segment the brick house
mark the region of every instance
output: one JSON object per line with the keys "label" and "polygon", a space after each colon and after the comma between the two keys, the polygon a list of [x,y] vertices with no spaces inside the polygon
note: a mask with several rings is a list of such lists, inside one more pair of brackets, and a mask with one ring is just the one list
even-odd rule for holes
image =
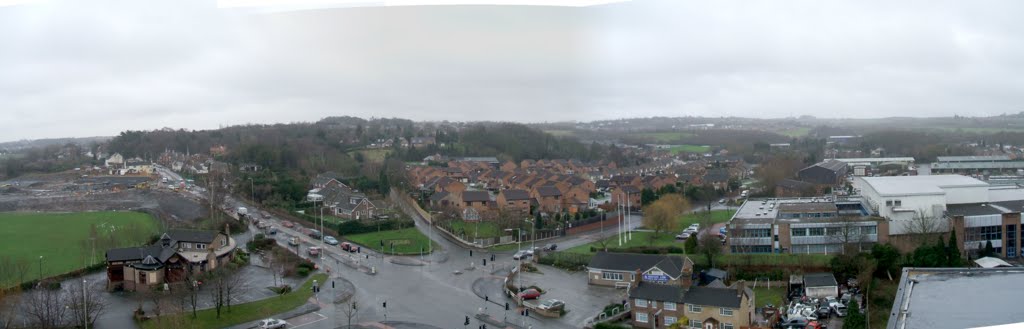
{"label": "brick house", "polygon": [[506,209],[514,209],[526,212],[529,212],[531,200],[530,193],[524,190],[516,189],[509,189],[507,190],[502,190],[497,197],[497,203],[499,207]]}
{"label": "brick house", "polygon": [[489,193],[486,191],[462,191],[460,201],[458,205],[461,211],[472,207],[477,213],[483,213],[489,210],[492,202]]}
{"label": "brick house", "polygon": [[170,230],[165,233],[152,245],[140,247],[118,248],[108,250],[105,254],[107,266],[107,290],[147,290],[159,284],[180,282],[218,267],[230,261],[236,249],[236,243],[227,233],[212,231],[184,230]]}
{"label": "brick house", "polygon": [[752,290],[742,280],[727,288],[695,287],[656,284],[636,281],[628,294],[633,317],[632,324],[634,328],[666,328],[680,321],[687,320],[682,328],[719,329],[736,329],[749,327],[753,319],[755,297]]}
{"label": "brick house", "polygon": [[532,190],[531,196],[537,201],[540,211],[553,212],[561,212],[562,208],[562,194],[560,190],[553,186],[540,186]]}

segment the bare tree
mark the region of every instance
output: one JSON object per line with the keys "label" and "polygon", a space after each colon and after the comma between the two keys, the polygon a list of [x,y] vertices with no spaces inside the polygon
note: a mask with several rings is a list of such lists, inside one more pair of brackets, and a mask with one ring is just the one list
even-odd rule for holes
{"label": "bare tree", "polygon": [[49,289],[46,287],[41,287],[23,295],[21,312],[31,322],[31,327],[48,329],[51,328],[60,328],[66,326],[68,318],[67,313],[69,308],[65,307],[67,302],[64,291],[60,289]]}
{"label": "bare tree", "polygon": [[927,216],[925,209],[918,209],[915,213],[914,217],[909,221],[905,222],[903,226],[903,231],[913,237],[914,241],[917,245],[922,245],[927,242],[930,238],[939,233],[944,232],[949,228],[948,224],[945,219],[934,216]]}
{"label": "bare tree", "polygon": [[844,216],[839,218],[835,225],[837,225],[825,228],[826,234],[830,241],[840,244],[842,249],[842,254],[849,255],[859,253],[861,245],[866,242],[867,234],[864,233],[868,226],[865,226],[865,220],[855,217]]}
{"label": "bare tree", "polygon": [[97,318],[104,314],[107,304],[104,298],[103,292],[96,289],[90,289],[84,280],[82,285],[77,287],[70,287],[67,292],[67,303],[70,314],[71,325],[76,326],[86,323],[93,324]]}
{"label": "bare tree", "polygon": [[354,298],[349,301],[345,303],[335,304],[336,311],[337,311],[346,317],[347,321],[347,327],[345,328],[350,328],[352,325],[353,319],[357,317],[359,309],[358,310],[359,306],[356,300]]}
{"label": "bare tree", "polygon": [[14,322],[18,314],[18,307],[21,296],[17,286],[15,288],[9,289],[0,289],[0,329],[12,328],[14,326]]}
{"label": "bare tree", "polygon": [[230,263],[222,266],[224,267],[223,283],[224,285],[224,297],[228,312],[231,312],[232,299],[240,292],[247,289],[246,283],[242,279],[238,272],[239,272],[235,265]]}

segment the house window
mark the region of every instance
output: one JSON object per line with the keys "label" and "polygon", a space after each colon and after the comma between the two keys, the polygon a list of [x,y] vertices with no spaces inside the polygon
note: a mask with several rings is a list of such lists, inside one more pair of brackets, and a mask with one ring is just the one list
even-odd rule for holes
{"label": "house window", "polygon": [[701,328],[702,324],[701,321],[695,320],[689,320],[689,327],[696,328]]}
{"label": "house window", "polygon": [[647,300],[643,299],[636,299],[635,302],[635,306],[640,307],[647,307]]}
{"label": "house window", "polygon": [[688,304],[688,306],[689,312],[693,313],[697,313],[702,312],[702,308],[700,305]]}
{"label": "house window", "polygon": [[664,309],[670,311],[675,311],[676,309],[676,303],[672,302],[664,302]]}
{"label": "house window", "polygon": [[654,308],[658,307],[657,306],[657,301],[653,301],[652,299],[651,303],[651,307]]}
{"label": "house window", "polygon": [[607,272],[602,272],[602,277],[604,280],[621,281],[623,280],[623,276],[621,273]]}
{"label": "house window", "polygon": [[893,200],[886,200],[886,206],[892,206],[893,204]]}
{"label": "house window", "polygon": [[733,314],[733,310],[730,308],[721,308],[720,311],[720,315],[723,316],[732,316]]}
{"label": "house window", "polygon": [[677,318],[676,317],[666,316],[664,318],[664,322],[665,326],[669,326],[672,325],[677,322]]}
{"label": "house window", "polygon": [[901,200],[895,200],[894,202],[894,206],[898,206],[897,207],[901,206]]}
{"label": "house window", "polygon": [[733,329],[733,325],[730,323],[722,323],[720,327],[722,329]]}
{"label": "house window", "polygon": [[205,244],[197,243],[196,245],[196,249],[197,249],[201,250],[206,249],[207,246]]}
{"label": "house window", "polygon": [[636,321],[642,323],[647,323],[648,321],[648,314],[644,313],[637,313],[636,316]]}
{"label": "house window", "polygon": [[192,244],[190,243],[182,243],[181,246],[182,249],[190,249],[192,248]]}
{"label": "house window", "polygon": [[875,226],[864,226],[862,227],[861,228],[861,233],[864,234],[877,234],[877,227]]}

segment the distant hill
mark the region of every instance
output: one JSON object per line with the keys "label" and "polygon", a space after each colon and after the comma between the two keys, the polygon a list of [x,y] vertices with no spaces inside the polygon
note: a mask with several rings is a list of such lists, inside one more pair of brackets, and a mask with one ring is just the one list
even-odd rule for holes
{"label": "distant hill", "polygon": [[108,136],[98,136],[96,137],[62,138],[54,138],[31,140],[25,140],[6,142],[0,143],[0,150],[4,150],[12,152],[32,148],[41,148],[54,145],[65,145],[69,143],[81,146],[88,146],[93,143],[105,143],[114,137]]}

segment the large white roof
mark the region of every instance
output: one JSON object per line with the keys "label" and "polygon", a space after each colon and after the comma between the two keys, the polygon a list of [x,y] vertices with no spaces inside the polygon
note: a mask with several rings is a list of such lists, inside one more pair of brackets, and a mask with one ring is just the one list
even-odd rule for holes
{"label": "large white roof", "polygon": [[990,184],[967,176],[957,175],[925,175],[921,176],[895,176],[873,177],[858,177],[879,194],[884,196],[905,195],[936,194],[940,194],[944,193],[943,188],[956,187],[986,187]]}

